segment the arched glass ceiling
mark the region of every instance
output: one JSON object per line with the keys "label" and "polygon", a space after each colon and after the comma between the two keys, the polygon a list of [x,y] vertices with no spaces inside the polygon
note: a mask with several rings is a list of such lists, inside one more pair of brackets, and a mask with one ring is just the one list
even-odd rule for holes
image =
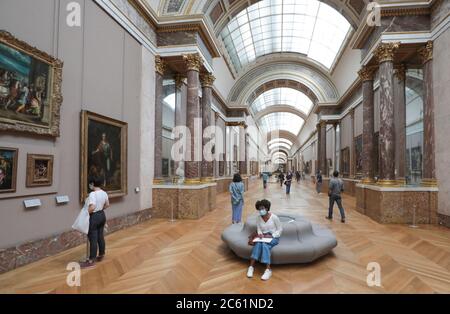
{"label": "arched glass ceiling", "polygon": [[273,139],[268,142],[268,144],[269,146],[275,143],[285,143],[292,146],[293,144],[293,142],[287,139],[283,138],[275,138],[277,139]]}
{"label": "arched glass ceiling", "polygon": [[253,102],[250,107],[254,114],[265,109],[270,106],[279,105],[286,105],[291,106],[300,111],[308,115],[313,105],[312,101],[303,93],[295,89],[291,88],[282,87],[280,88],[275,88],[267,91],[258,96]]}
{"label": "arched glass ceiling", "polygon": [[275,152],[272,156],[272,158],[279,158],[286,159],[287,157],[287,155],[283,152]]}
{"label": "arched glass ceiling", "polygon": [[287,112],[274,112],[276,113],[271,113],[264,116],[259,120],[259,124],[262,131],[266,133],[277,130],[285,130],[290,132],[297,136],[300,130],[303,125],[304,121],[302,118],[295,114]]}
{"label": "arched glass ceiling", "polygon": [[263,0],[252,5],[235,16],[220,33],[226,48],[237,71],[258,57],[276,52],[295,52],[304,54],[322,64],[329,69],[332,65],[351,27],[347,20],[333,8],[316,0]]}
{"label": "arched glass ceiling", "polygon": [[269,145],[269,150],[273,150],[275,148],[283,147],[289,150],[290,150],[291,146],[291,145],[284,143],[274,143]]}

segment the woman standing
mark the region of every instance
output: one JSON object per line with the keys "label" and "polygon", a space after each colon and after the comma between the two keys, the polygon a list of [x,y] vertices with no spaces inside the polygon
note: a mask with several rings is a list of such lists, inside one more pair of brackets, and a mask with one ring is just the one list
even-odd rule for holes
{"label": "woman standing", "polygon": [[240,174],[236,173],[233,178],[233,182],[230,184],[229,189],[231,195],[232,211],[232,223],[239,223],[241,222],[243,203],[244,205],[244,185],[241,178]]}
{"label": "woman standing", "polygon": [[256,261],[260,261],[261,263],[266,264],[266,269],[261,278],[262,280],[266,280],[270,279],[272,272],[270,265],[271,261],[271,249],[279,243],[279,238],[281,237],[282,229],[280,219],[274,214],[270,212],[271,202],[264,199],[256,202],[255,207],[259,211],[259,215],[257,218],[257,234],[259,239],[271,239],[270,242],[253,242],[254,246],[252,250],[250,265],[247,272],[247,277],[252,279]]}
{"label": "woman standing", "polygon": [[[96,261],[99,262],[104,258],[105,252],[104,228],[106,221],[104,210],[109,207],[109,201],[107,193],[100,188],[102,180],[98,178],[94,178],[89,186],[92,191],[89,195],[89,206],[88,210],[90,215],[88,236],[90,249],[90,253],[89,260],[81,264],[82,268],[90,267],[94,266]],[[97,247],[99,252],[97,256]]]}
{"label": "woman standing", "polygon": [[286,188],[286,193],[287,195],[290,194],[290,190],[293,176],[291,172],[288,172],[286,178],[285,182]]}

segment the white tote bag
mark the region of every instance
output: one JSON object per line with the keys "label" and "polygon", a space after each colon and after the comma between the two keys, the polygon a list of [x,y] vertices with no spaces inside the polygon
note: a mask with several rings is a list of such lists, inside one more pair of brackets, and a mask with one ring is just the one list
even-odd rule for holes
{"label": "white tote bag", "polygon": [[88,234],[89,228],[89,214],[88,210],[89,204],[89,199],[86,199],[85,203],[74,223],[72,226],[72,228],[84,234]]}

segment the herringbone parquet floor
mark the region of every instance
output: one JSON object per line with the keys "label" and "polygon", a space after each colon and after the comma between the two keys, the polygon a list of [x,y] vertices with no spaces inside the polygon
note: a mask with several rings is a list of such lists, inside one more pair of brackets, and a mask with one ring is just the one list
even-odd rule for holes
{"label": "herringbone parquet floor", "polygon": [[[272,278],[266,283],[258,279],[264,268],[258,266],[253,279],[246,279],[247,262],[234,256],[220,240],[221,231],[231,222],[229,195],[225,193],[217,196],[217,208],[199,220],[180,220],[173,223],[163,219],[152,219],[147,222],[107,236],[107,258],[94,268],[82,270],[81,287],[70,287],[66,284],[67,264],[80,259],[84,255],[85,247],[81,246],[15,270],[0,276],[0,293],[229,293],[446,293],[450,293],[450,230],[443,227],[422,225],[416,230],[404,225],[381,225],[354,211],[355,198],[344,196],[344,205],[347,211],[347,224],[340,224],[337,209],[333,223],[325,220],[327,201],[326,194],[317,195],[310,183],[293,184],[291,195],[287,197],[277,183],[270,184],[267,191],[263,191],[259,181],[253,181],[246,195],[244,217],[254,212],[253,205],[257,199],[268,198],[272,203],[272,210],[292,211],[300,214],[314,222],[326,225],[334,231],[338,239],[338,245],[331,254],[311,264],[275,266]],[[369,287],[366,282],[368,272],[366,268],[369,262],[378,262],[381,267],[381,287]]]}

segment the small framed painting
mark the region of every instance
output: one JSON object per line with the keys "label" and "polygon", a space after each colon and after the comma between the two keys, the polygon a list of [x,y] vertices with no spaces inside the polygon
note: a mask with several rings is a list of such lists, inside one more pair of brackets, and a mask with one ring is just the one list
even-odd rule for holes
{"label": "small framed painting", "polygon": [[8,148],[0,147],[0,193],[11,193],[16,192],[17,168],[18,153],[18,149],[12,148]]}
{"label": "small framed painting", "polygon": [[26,186],[28,187],[51,186],[53,183],[53,165],[54,159],[53,155],[49,155],[27,154],[27,163]]}

